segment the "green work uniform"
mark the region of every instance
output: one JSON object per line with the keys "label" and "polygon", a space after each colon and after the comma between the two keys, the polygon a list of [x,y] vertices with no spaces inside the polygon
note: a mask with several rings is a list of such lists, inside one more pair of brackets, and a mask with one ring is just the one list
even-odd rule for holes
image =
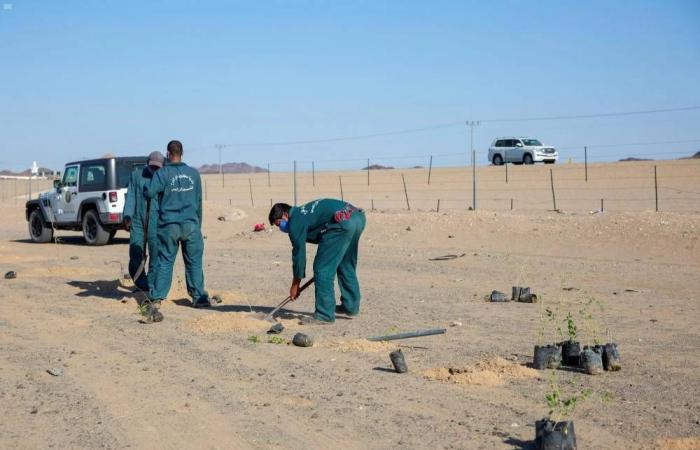
{"label": "green work uniform", "polygon": [[293,274],[294,278],[303,279],[306,275],[306,242],[318,244],[313,266],[315,281],[315,319],[331,322],[335,320],[335,301],[334,280],[337,273],[341,294],[341,302],[348,314],[355,315],[359,313],[361,294],[356,272],[359,239],[365,227],[366,220],[364,212],[343,201],[331,199],[320,199],[290,209],[288,222],[290,239],[292,244]]}
{"label": "green work uniform", "polygon": [[144,234],[147,229],[147,240],[149,257],[148,262],[148,271],[143,271],[134,282],[141,290],[148,291],[152,288],[152,283],[155,276],[158,257],[157,232],[158,204],[157,199],[150,200],[150,205],[147,205],[148,201],[142,195],[145,185],[151,181],[154,171],[148,166],[136,169],[132,172],[128,186],[123,215],[125,219],[131,219],[129,253],[129,273],[133,279],[144,259],[144,245],[146,241]]}
{"label": "green work uniform", "polygon": [[179,246],[181,246],[185,266],[187,291],[195,304],[209,299],[204,287],[204,279],[202,261],[204,246],[201,230],[202,218],[202,192],[200,175],[196,170],[181,162],[167,164],[155,174],[149,185],[145,186],[144,194],[145,198],[158,198],[159,209],[158,224],[159,259],[153,289],[150,296],[152,300],[162,300],[166,298],[171,287],[173,267]]}

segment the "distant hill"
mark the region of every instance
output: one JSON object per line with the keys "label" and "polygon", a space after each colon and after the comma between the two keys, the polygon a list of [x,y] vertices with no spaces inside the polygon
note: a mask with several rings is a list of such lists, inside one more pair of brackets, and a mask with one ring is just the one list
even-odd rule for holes
{"label": "distant hill", "polygon": [[641,158],[631,157],[626,157],[628,158],[620,159],[619,162],[625,162],[644,161],[652,161],[652,159]]}
{"label": "distant hill", "polygon": [[384,166],[376,164],[372,164],[374,165],[366,166],[360,170],[379,170],[394,169],[394,167],[390,166]]}
{"label": "distant hill", "polygon": [[[225,163],[222,165],[224,173],[258,173],[267,172],[267,169],[255,166],[252,166],[246,163],[240,162],[242,163],[233,162],[235,163]],[[220,172],[220,166],[217,164],[205,164],[197,170],[202,174],[214,174]]]}
{"label": "distant hill", "polygon": [[700,150],[693,155],[691,156],[679,158],[682,159],[700,159]]}

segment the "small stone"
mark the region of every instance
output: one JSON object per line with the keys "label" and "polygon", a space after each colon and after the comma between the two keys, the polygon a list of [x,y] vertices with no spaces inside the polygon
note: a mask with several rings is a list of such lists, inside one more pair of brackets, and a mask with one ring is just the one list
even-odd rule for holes
{"label": "small stone", "polygon": [[77,260],[80,258],[77,256],[71,256],[70,259],[73,260]]}
{"label": "small stone", "polygon": [[454,235],[448,235],[448,238],[452,239],[453,237],[454,239]]}
{"label": "small stone", "polygon": [[218,219],[216,220],[224,222],[226,221],[226,217],[224,216],[220,216],[216,218]]}
{"label": "small stone", "polygon": [[48,373],[53,376],[62,376],[64,372],[62,368],[58,367],[54,367],[47,370],[47,374]]}
{"label": "small stone", "polygon": [[38,408],[35,407],[30,410],[30,414],[37,414],[38,412]]}
{"label": "small stone", "polygon": [[451,328],[452,327],[461,327],[463,325],[462,322],[456,321],[454,321],[450,323]]}
{"label": "small stone", "polygon": [[5,273],[4,278],[7,279],[14,279],[17,277],[17,273],[14,271],[9,271]]}
{"label": "small stone", "polygon": [[412,231],[411,227],[409,225],[406,229],[406,231]]}

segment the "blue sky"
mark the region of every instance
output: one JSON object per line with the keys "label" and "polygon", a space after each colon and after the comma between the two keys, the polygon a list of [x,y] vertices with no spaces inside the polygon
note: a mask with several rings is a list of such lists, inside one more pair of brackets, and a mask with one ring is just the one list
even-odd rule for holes
{"label": "blue sky", "polygon": [[[492,1],[486,2],[450,1],[317,0],[295,1],[60,1],[0,0],[0,168],[24,169],[35,159],[43,166],[60,167],[65,161],[104,154],[144,154],[178,138],[185,144],[186,160],[196,165],[219,160],[214,144],[281,142],[371,134],[469,120],[628,111],[700,105],[700,1]],[[579,160],[586,144],[593,160],[615,160],[628,155],[674,158],[700,149],[700,142],[601,148],[594,145],[700,140],[700,110],[673,113],[579,120],[486,123],[476,128],[475,146],[483,163],[489,143],[498,135],[527,135],[562,148],[561,153]],[[320,168],[361,166],[360,159],[400,166],[426,163],[423,155],[436,155],[435,165],[453,165],[467,162],[468,133],[463,125],[416,133],[371,139],[301,145],[229,146],[224,149],[224,161],[245,161],[284,170],[292,160],[317,161]]]}

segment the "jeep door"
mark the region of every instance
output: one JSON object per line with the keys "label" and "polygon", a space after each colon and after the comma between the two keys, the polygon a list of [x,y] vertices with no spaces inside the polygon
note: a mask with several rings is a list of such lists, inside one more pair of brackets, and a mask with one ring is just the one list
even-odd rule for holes
{"label": "jeep door", "polygon": [[79,165],[65,167],[61,186],[57,191],[51,202],[54,215],[58,223],[62,224],[75,222],[79,221],[77,217],[79,202],[77,202],[78,186]]}

